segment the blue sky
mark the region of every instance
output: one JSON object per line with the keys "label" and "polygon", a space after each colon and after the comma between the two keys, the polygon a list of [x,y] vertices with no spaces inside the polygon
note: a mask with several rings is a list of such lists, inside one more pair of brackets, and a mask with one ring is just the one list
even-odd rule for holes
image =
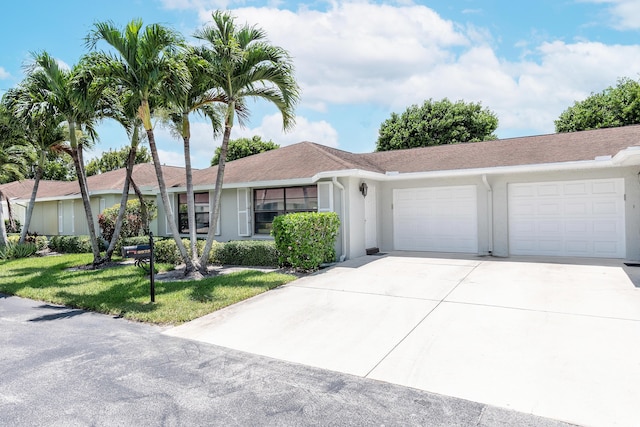
{"label": "blue sky", "polygon": [[[133,18],[170,25],[188,37],[210,19],[212,9],[230,9],[239,21],[257,25],[265,29],[271,42],[288,50],[293,56],[302,96],[297,112],[297,127],[287,134],[281,132],[281,122],[274,108],[262,103],[251,104],[251,119],[245,128],[235,127],[232,138],[257,135],[283,145],[307,140],[354,152],[373,152],[379,126],[389,115],[430,98],[480,102],[498,115],[500,122],[497,134],[502,138],[554,132],[553,122],[563,110],[575,102],[615,84],[619,77],[640,78],[640,2],[636,0],[445,0],[413,2],[321,1],[297,2],[282,1],[152,0],[117,0],[88,2],[80,0],[12,2],[4,3],[0,23],[0,94],[23,79],[23,67],[31,52],[45,50],[66,64],[75,64],[86,51],[82,40],[96,21],[111,20],[121,26]],[[192,146],[194,167],[207,167],[219,140],[214,140],[207,124],[195,118]],[[105,122],[100,127],[100,142],[86,159],[106,150],[127,145],[125,133],[114,123]],[[156,130],[162,162],[174,165],[183,165],[181,144],[160,127]]]}

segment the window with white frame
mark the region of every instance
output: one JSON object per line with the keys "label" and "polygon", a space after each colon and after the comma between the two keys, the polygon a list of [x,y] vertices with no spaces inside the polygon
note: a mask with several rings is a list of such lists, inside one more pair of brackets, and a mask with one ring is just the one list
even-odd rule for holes
{"label": "window with white frame", "polygon": [[273,220],[276,216],[296,212],[318,212],[318,194],[316,185],[310,186],[288,187],[274,188],[254,189],[253,193],[254,219],[254,234],[270,234]]}

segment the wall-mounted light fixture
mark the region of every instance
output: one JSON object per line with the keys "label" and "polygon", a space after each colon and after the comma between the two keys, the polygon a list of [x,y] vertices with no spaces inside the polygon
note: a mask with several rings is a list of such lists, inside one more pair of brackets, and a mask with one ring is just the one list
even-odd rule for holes
{"label": "wall-mounted light fixture", "polygon": [[365,197],[367,196],[368,186],[365,182],[362,182],[359,187],[359,189],[364,198]]}

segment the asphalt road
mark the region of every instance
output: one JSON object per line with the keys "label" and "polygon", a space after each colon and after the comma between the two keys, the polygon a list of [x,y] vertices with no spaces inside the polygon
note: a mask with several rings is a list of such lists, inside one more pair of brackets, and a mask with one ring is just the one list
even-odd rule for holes
{"label": "asphalt road", "polygon": [[88,312],[0,294],[0,426],[110,426],[114,425],[161,426],[260,426],[267,425],[362,426],[366,425],[473,426],[563,426],[567,424],[495,407],[325,370],[285,362],[203,343],[161,335],[162,328]]}

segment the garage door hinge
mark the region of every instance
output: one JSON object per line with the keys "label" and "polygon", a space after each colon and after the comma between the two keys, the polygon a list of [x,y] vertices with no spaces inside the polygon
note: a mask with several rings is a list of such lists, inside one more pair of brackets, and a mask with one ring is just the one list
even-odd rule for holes
{"label": "garage door hinge", "polygon": [[626,201],[626,194],[624,194],[624,201]]}

